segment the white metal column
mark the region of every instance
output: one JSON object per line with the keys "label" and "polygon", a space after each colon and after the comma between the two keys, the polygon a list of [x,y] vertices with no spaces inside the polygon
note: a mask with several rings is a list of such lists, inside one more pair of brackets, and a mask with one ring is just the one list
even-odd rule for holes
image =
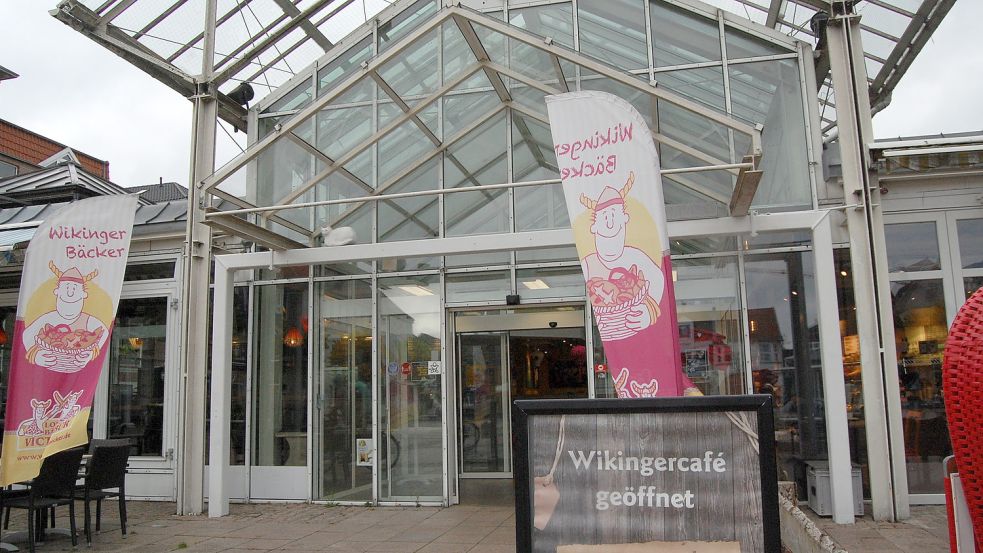
{"label": "white metal column", "polygon": [[[869,144],[873,139],[867,79],[860,36],[860,17],[847,10],[831,17],[826,32],[831,75],[837,100],[837,120],[842,163],[844,194],[848,206],[845,210],[848,227],[862,371],[864,407],[873,516],[877,520],[899,521],[909,515],[903,439],[896,365],[892,313],[888,279],[880,191],[870,172]],[[845,517],[848,505],[837,506],[834,495],[835,516]],[[835,2],[834,8],[845,9],[843,3]]]}
{"label": "white metal column", "polygon": [[214,61],[217,0],[206,0],[205,11],[202,74],[198,82],[196,95],[192,98],[194,110],[191,180],[189,184],[187,238],[183,276],[182,342],[181,363],[182,371],[180,411],[181,428],[177,474],[177,513],[181,515],[199,515],[204,509],[203,481],[204,475],[205,409],[205,394],[207,351],[209,280],[209,269],[211,253],[211,228],[203,224],[209,200],[198,184],[214,171],[218,105],[215,89],[212,82]]}
{"label": "white metal column", "polygon": [[813,229],[813,248],[819,329],[827,446],[834,522],[841,524],[852,524],[854,519],[851,461],[848,434],[847,407],[839,323],[839,318],[830,216],[821,219]]}

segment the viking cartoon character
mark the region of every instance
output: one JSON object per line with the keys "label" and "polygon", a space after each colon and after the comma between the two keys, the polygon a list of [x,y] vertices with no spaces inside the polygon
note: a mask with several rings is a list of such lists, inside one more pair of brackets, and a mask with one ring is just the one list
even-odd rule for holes
{"label": "viking cartoon character", "polygon": [[97,357],[109,334],[104,324],[95,317],[84,311],[85,301],[88,296],[87,283],[97,276],[97,270],[83,276],[76,267],[63,271],[59,270],[53,262],[49,262],[49,267],[59,280],[53,292],[56,297],[55,309],[40,316],[25,329],[23,336],[28,361],[39,366],[62,372],[74,372],[82,369],[88,362]]}
{"label": "viking cartoon character", "polygon": [[[627,234],[630,217],[626,207],[626,199],[634,183],[634,173],[629,173],[624,186],[617,190],[609,186],[604,188],[596,201],[582,194],[579,201],[592,213],[590,231],[594,239],[595,251],[581,260],[587,280],[587,292],[594,310],[599,333],[606,344],[613,344],[606,351],[613,367],[614,385],[619,397],[653,397],[659,395],[695,395],[701,393],[685,374],[672,374],[678,363],[674,348],[663,339],[664,334],[677,330],[673,317],[660,318],[660,304],[666,291],[666,271],[641,249],[627,244]],[[629,344],[613,347],[614,341],[633,339]],[[668,267],[668,254],[661,261]]]}
{"label": "viking cartoon character", "polygon": [[[638,297],[625,317],[625,326],[633,332],[627,333],[622,337],[627,337],[653,324],[660,313],[659,302],[662,297],[665,284],[661,269],[643,250],[626,244],[627,226],[630,220],[625,201],[634,182],[634,173],[630,173],[622,189],[616,190],[610,186],[605,187],[596,201],[582,194],[579,201],[592,212],[592,222],[590,230],[594,237],[596,252],[585,257],[582,262],[593,304],[609,306],[628,302],[641,291],[646,282],[648,289],[644,297]],[[599,321],[599,330],[603,330],[603,322]]]}

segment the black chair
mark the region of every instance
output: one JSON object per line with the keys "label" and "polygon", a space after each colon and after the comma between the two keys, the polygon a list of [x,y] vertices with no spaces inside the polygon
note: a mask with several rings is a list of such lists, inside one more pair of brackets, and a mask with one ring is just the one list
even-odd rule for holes
{"label": "black chair", "polygon": [[86,543],[91,544],[91,514],[90,501],[96,501],[96,532],[101,529],[101,505],[104,498],[118,497],[122,535],[126,535],[125,475],[132,442],[128,439],[111,439],[109,440],[92,440],[90,449],[91,455],[86,464],[83,479],[76,496],[84,501]]}
{"label": "black chair", "polygon": [[69,509],[70,528],[73,547],[77,545],[74,509],[75,489],[79,468],[84,452],[83,448],[74,448],[54,454],[44,459],[38,476],[29,483],[30,487],[26,495],[2,500],[0,508],[9,508],[26,509],[28,513],[28,536],[30,551],[34,553],[37,533],[42,531],[41,521],[47,510],[59,505],[67,505]]}

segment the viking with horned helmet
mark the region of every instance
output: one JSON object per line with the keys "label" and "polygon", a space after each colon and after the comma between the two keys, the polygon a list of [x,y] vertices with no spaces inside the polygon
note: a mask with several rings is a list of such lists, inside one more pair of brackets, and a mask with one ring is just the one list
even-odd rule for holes
{"label": "viking with horned helmet", "polygon": [[648,296],[626,316],[627,327],[635,332],[641,331],[654,323],[659,313],[659,303],[662,298],[665,285],[662,272],[656,263],[645,251],[627,244],[627,226],[630,220],[626,205],[626,198],[634,183],[634,172],[628,174],[627,182],[618,190],[607,185],[595,201],[582,194],[579,201],[592,213],[590,232],[594,236],[595,252],[582,259],[583,268],[588,281],[595,278],[617,283],[626,279],[648,279]]}
{"label": "viking with horned helmet", "polygon": [[109,334],[104,324],[98,319],[83,311],[85,300],[88,296],[86,285],[98,275],[96,270],[84,275],[75,267],[62,271],[53,262],[49,262],[49,268],[57,278],[57,284],[53,291],[56,298],[54,310],[43,314],[31,323],[23,332],[23,339],[27,354],[28,361],[42,367],[51,368],[58,361],[54,353],[38,346],[36,336],[47,327],[64,328],[71,331],[80,330],[99,334],[98,343],[93,347],[76,355],[72,363],[80,369],[93,359],[97,357]]}

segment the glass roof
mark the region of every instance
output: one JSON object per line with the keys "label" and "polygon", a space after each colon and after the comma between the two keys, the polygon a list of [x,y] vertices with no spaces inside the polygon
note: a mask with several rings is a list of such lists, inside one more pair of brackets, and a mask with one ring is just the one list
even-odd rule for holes
{"label": "glass roof", "polygon": [[[301,72],[359,26],[378,20],[380,37],[398,38],[401,30],[415,25],[400,14],[411,13],[416,17],[429,16],[405,9],[413,3],[407,0],[217,0],[216,81],[221,92],[228,93],[241,82],[251,83],[259,100]],[[63,0],[54,15],[188,97],[194,92],[194,76],[201,73],[205,0]],[[872,105],[875,111],[888,105],[892,91],[955,0],[860,0],[855,9],[862,17],[862,29]],[[671,0],[669,4],[683,4],[715,18],[717,8],[723,9],[732,20],[750,20],[815,46],[815,36],[808,23],[817,10],[830,8],[828,0]],[[835,101],[827,75],[818,75],[821,82],[818,92],[824,133],[835,126]],[[224,96],[220,117],[235,124],[243,123],[244,109]],[[611,42],[602,55],[618,60],[624,50],[622,44]],[[524,16],[517,8],[537,2],[509,0],[510,18]],[[474,0],[462,2],[479,10],[493,4],[498,10],[505,0],[493,2]],[[638,39],[627,31],[622,40],[627,43]],[[585,5],[606,3],[583,0]],[[536,6],[524,8],[528,15]],[[665,52],[673,58],[679,53]]]}

